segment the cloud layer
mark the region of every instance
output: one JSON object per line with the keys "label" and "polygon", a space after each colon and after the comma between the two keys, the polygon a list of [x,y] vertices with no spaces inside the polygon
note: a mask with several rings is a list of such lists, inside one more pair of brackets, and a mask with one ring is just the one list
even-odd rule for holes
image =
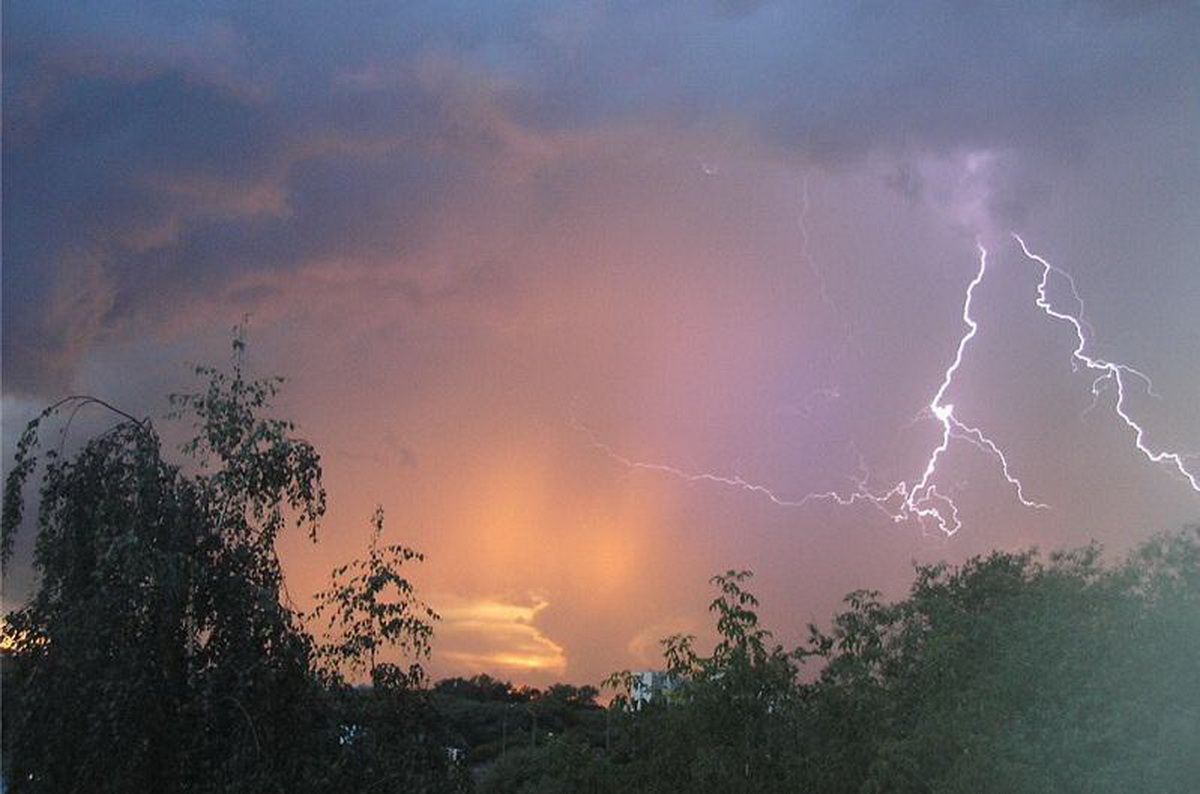
{"label": "cloud layer", "polygon": [[913,156],[972,150],[1017,152],[1016,170],[996,200],[1000,214],[1018,214],[1040,188],[1030,172],[1045,162],[1087,157],[1091,130],[1107,117],[1142,114],[1195,98],[1200,70],[1195,37],[1200,15],[1193,3],[1045,3],[1024,10],[931,3],[904,6],[756,3],[513,4],[502,10],[457,3],[295,12],[216,4],[196,8],[114,2],[81,10],[73,4],[14,3],[7,16],[5,58],[5,389],[24,393],[64,388],[94,344],[163,324],[186,305],[216,298],[252,311],[273,287],[237,288],[251,271],[281,276],[315,265],[382,264],[404,272],[399,285],[414,301],[444,299],[462,286],[424,283],[432,229],[449,214],[462,224],[495,207],[471,206],[483,194],[514,191],[535,208],[555,200],[554,174],[593,166],[599,139],[624,139],[628,146],[668,144],[711,156],[731,147],[842,164],[881,150],[898,159],[896,184],[913,196],[924,188],[908,163]]}
{"label": "cloud layer", "polygon": [[[447,665],[521,667],[587,678],[644,658],[655,626],[699,623],[708,574],[734,564],[757,568],[791,632],[854,586],[904,581],[908,559],[1032,541],[1056,544],[1194,519],[1196,502],[1128,451],[1128,439],[1095,413],[1078,420],[1091,395],[1068,366],[1070,342],[1031,306],[1035,276],[1004,240],[1013,226],[1078,277],[1100,350],[1152,372],[1164,399],[1135,398],[1156,439],[1199,449],[1196,370],[1200,176],[1200,9],[1193,2],[1047,2],[1038,4],[695,2],[252,4],[11,2],[5,6],[3,186],[3,385],[8,439],[22,410],[64,390],[97,391],[145,406],[180,379],[177,361],[219,357],[228,327],[251,314],[253,351],[263,368],[293,376],[288,405],[327,454],[335,552],[286,547],[295,592],[318,588],[328,559],[352,551],[362,519],[379,498],[430,557],[429,586],[449,598]],[[986,461],[957,452],[947,484],[965,493],[971,533],[952,548],[851,510],[781,511],[742,495],[625,470],[571,425],[574,416],[625,457],[762,481],[789,495],[850,486],[862,460],[881,482],[912,476],[930,442],[931,427],[909,420],[928,401],[961,329],[960,308],[977,234],[995,246],[997,265],[980,291],[980,334],[951,397],[966,418],[988,425],[1054,512],[1047,518],[1016,510]],[[544,592],[544,603],[495,596]],[[478,623],[503,606],[525,611]]]}

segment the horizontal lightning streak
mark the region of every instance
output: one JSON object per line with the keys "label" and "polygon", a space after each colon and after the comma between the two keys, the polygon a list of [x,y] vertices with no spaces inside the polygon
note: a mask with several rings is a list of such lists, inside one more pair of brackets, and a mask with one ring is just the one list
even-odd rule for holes
{"label": "horizontal lightning streak", "polygon": [[601,451],[615,461],[632,470],[641,470],[668,474],[687,482],[709,482],[742,489],[765,497],[776,505],[788,507],[798,507],[809,501],[809,496],[799,500],[791,500],[780,497],[768,487],[750,482],[739,476],[726,476],[709,473],[694,473],[663,463],[637,461],[620,454],[610,445],[598,439],[592,430],[572,416],[571,426],[586,436],[592,446]]}
{"label": "horizontal lightning streak", "polygon": [[962,310],[962,320],[968,329],[959,340],[953,360],[946,370],[934,396],[922,413],[935,418],[942,427],[941,440],[930,453],[919,480],[911,485],[906,481],[901,481],[886,491],[873,491],[868,488],[869,475],[861,464],[855,490],[845,495],[835,491],[813,492],[799,498],[785,498],[768,487],[742,478],[708,472],[693,472],[659,462],[638,461],[620,454],[572,416],[571,425],[586,435],[593,446],[630,470],[642,470],[668,474],[687,482],[707,482],[735,488],[763,497],[781,507],[800,507],[815,501],[830,501],[842,506],[870,504],[896,523],[914,520],[923,525],[928,521],[934,522],[942,532],[951,536],[961,528],[958,507],[951,497],[938,491],[933,483],[939,460],[954,438],[964,440],[997,460],[1006,481],[1013,487],[1022,506],[1044,510],[1046,505],[1026,498],[1022,482],[1011,474],[1008,461],[1000,447],[979,429],[965,424],[954,415],[954,406],[943,401],[962,362],[967,346],[979,330],[971,312],[975,291],[984,278],[987,268],[987,250],[978,242],[979,268],[967,288]]}

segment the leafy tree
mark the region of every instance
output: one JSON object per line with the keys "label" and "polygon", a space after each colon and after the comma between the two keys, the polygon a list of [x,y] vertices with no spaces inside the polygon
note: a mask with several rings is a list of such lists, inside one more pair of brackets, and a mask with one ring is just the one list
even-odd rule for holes
{"label": "leafy tree", "polygon": [[[171,418],[191,421],[195,434],[183,447],[189,466],[167,460],[155,424],[90,397],[71,397],[48,408],[22,433],[5,487],[0,556],[7,566],[23,516],[25,487],[42,461],[33,560],[37,586],[27,604],[5,615],[4,640],[11,649],[4,690],[5,768],[13,791],[278,791],[335,790],[337,769],[346,753],[336,701],[317,672],[318,649],[287,597],[275,541],[290,525],[314,539],[326,506],[318,453],[289,422],[269,415],[280,380],[250,380],[243,371],[244,340],[237,335],[230,372],[201,366],[196,372],[207,381],[203,391],[173,396]],[[117,416],[117,425],[89,439],[72,456],[40,445],[43,425],[54,416],[70,419],[85,405],[99,405]],[[386,551],[373,547],[367,570],[393,584]],[[396,639],[386,607],[379,615],[385,639]]]}
{"label": "leafy tree", "polygon": [[483,794],[557,794],[561,792],[579,792],[583,794],[599,794],[603,792],[638,790],[614,788],[615,771],[606,760],[598,756],[595,750],[574,735],[551,738],[541,745],[518,748],[497,760],[480,782],[479,791]]}
{"label": "leafy tree", "polygon": [[[358,560],[335,569],[332,574],[332,587],[318,594],[313,618],[327,620],[327,627],[337,638],[317,648],[318,657],[325,662],[330,676],[339,680],[344,670],[354,673],[369,673],[375,686],[416,687],[423,683],[426,675],[418,660],[429,657],[434,622],[440,618],[433,610],[416,598],[413,586],[399,571],[405,562],[424,560],[423,554],[399,544],[381,546],[379,542],[384,528],[383,507],[377,507],[372,519],[373,530],[366,559]],[[378,663],[378,652],[390,647],[416,659],[406,671],[391,662]]]}
{"label": "leafy tree", "polygon": [[[317,594],[313,619],[324,620],[331,639],[316,647],[316,656],[339,729],[340,752],[329,775],[329,788],[349,792],[376,790],[400,784],[409,789],[432,792],[462,790],[467,784],[462,771],[449,764],[445,749],[451,741],[421,686],[426,680],[420,660],[428,657],[437,614],[416,597],[413,585],[400,573],[404,563],[423,560],[423,555],[399,544],[380,545],[385,520],[382,508],[377,508],[372,519],[372,533],[366,557],[334,569],[330,588]],[[406,669],[392,661],[380,661],[380,654],[391,651],[416,659]],[[353,687],[345,674],[369,677],[370,688]]]}
{"label": "leafy tree", "polygon": [[805,769],[810,785],[828,791],[964,792],[969,791],[1189,791],[1200,773],[1200,675],[1193,661],[1200,648],[1200,551],[1194,533],[1154,539],[1117,566],[1103,566],[1098,547],[1054,554],[1046,565],[1032,553],[994,553],[953,570],[943,565],[921,567],[908,599],[886,606],[871,593],[853,593],[828,634],[814,629],[808,652],[824,663],[820,677],[805,692]]}
{"label": "leafy tree", "polygon": [[636,714],[625,710],[631,696],[632,677],[626,672],[610,677],[609,683],[621,687],[614,702],[621,734],[613,755],[626,760],[624,784],[643,791],[754,791],[793,790],[788,764],[797,754],[797,733],[792,718],[798,668],[794,656],[772,641],[772,634],[759,624],[757,598],[744,587],[752,575],[747,571],[729,571],[711,579],[719,594],[708,606],[716,621],[718,641],[709,657],[698,655],[691,635],[675,635],[663,640],[665,667],[677,685],[668,699],[653,700]]}
{"label": "leafy tree", "polygon": [[[242,340],[237,338],[232,374],[199,368],[209,380],[206,391],[173,397],[178,415],[190,414],[198,434],[184,448],[199,463],[200,473],[188,475],[164,457],[160,438],[151,421],[120,413],[117,426],[89,440],[72,458],[52,449],[45,452],[33,563],[39,586],[28,604],[6,616],[6,635],[14,653],[19,695],[6,704],[7,730],[12,732],[10,768],[14,789],[69,791],[85,785],[103,791],[192,789],[261,790],[284,787],[305,765],[289,750],[296,728],[310,722],[309,642],[282,596],[282,574],[273,543],[290,518],[313,535],[326,503],[318,455],[289,422],[263,416],[278,382],[247,380],[242,369]],[[23,433],[6,487],[1,545],[7,564],[22,515],[22,488],[36,468],[40,426],[48,418],[99,400],[71,397],[47,409]]]}
{"label": "leafy tree", "polygon": [[511,703],[527,701],[532,693],[530,689],[514,687],[510,682],[497,680],[485,673],[481,673],[469,678],[454,677],[441,680],[433,688],[438,694],[483,702],[492,701]]}
{"label": "leafy tree", "polygon": [[[908,597],[890,603],[868,590],[851,593],[827,629],[811,627],[808,642],[791,654],[774,644],[756,616],[757,601],[745,589],[748,573],[730,572],[713,579],[720,593],[711,605],[720,638],[710,656],[700,656],[688,635],[664,639],[664,666],[681,683],[671,695],[635,711],[628,708],[633,678],[627,671],[609,678],[619,688],[610,710],[615,735],[602,754],[555,742],[499,765],[487,782],[499,791],[566,790],[577,783],[598,791],[1035,792],[1189,792],[1200,773],[1200,531],[1155,537],[1117,564],[1106,564],[1098,546],[1052,554],[1045,562],[1034,552],[996,552],[953,568],[944,564],[919,566]],[[816,669],[804,679],[799,674],[803,663]]]}
{"label": "leafy tree", "polygon": [[451,678],[440,681],[432,688],[431,699],[440,720],[453,739],[450,743],[467,751],[467,762],[478,768],[514,753],[523,758],[528,757],[527,748],[544,746],[557,740],[569,740],[579,745],[597,748],[604,747],[607,722],[606,713],[595,701],[600,692],[594,687],[556,683],[544,690],[528,687],[514,687],[511,683],[497,680],[483,673],[469,678]]}

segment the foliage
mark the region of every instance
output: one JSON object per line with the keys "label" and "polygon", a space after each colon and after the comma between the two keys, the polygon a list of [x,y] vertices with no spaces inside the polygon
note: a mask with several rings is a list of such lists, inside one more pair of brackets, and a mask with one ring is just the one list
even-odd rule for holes
{"label": "foliage", "polygon": [[581,754],[578,747],[548,745],[537,754],[496,767],[497,791],[566,790],[579,779],[595,791],[1050,792],[1191,792],[1200,774],[1200,542],[1195,531],[1154,538],[1118,564],[1105,565],[1098,546],[1053,554],[1044,563],[1035,552],[996,552],[953,568],[943,564],[919,566],[909,597],[889,604],[873,591],[852,592],[827,629],[811,627],[807,643],[789,654],[758,623],[756,599],[744,589],[750,575],[735,571],[713,578],[719,594],[711,605],[720,637],[710,657],[699,656],[690,636],[664,639],[664,667],[682,682],[671,697],[630,709],[632,675],[625,671],[609,678],[619,688],[610,711],[616,731],[609,751]]}
{"label": "foliage", "polygon": [[483,702],[520,702],[528,699],[527,692],[514,687],[511,683],[493,678],[485,672],[468,678],[454,677],[440,680],[432,687],[436,693],[447,696]]}
{"label": "foliage", "polygon": [[606,712],[595,702],[599,692],[595,687],[554,684],[544,690],[523,686],[519,688],[481,673],[468,679],[452,678],[437,682],[431,693],[431,702],[450,739],[450,744],[465,751],[469,765],[481,767],[515,752],[523,758],[528,748],[566,739],[591,747],[603,747],[607,725]]}
{"label": "foliage", "polygon": [[[403,563],[424,560],[421,554],[399,544],[380,545],[384,524],[383,509],[378,506],[372,518],[372,533],[366,557],[333,570],[330,588],[317,594],[313,619],[324,620],[332,638],[316,647],[316,658],[339,729],[339,751],[327,773],[329,787],[353,793],[399,786],[418,791],[457,791],[466,787],[465,772],[447,763],[446,748],[452,740],[421,688],[426,678],[418,660],[405,669],[391,661],[379,661],[379,654],[392,649],[417,660],[428,657],[437,614],[416,597],[414,586],[400,573]],[[370,687],[355,687],[344,677],[346,673],[369,676]]]}
{"label": "foliage", "polygon": [[344,669],[354,673],[369,672],[376,687],[416,687],[424,682],[424,672],[418,660],[405,671],[392,663],[377,663],[377,655],[384,647],[394,647],[414,659],[428,658],[433,634],[433,622],[439,619],[435,612],[416,598],[412,584],[399,573],[404,562],[424,560],[423,555],[398,543],[380,547],[379,541],[384,527],[383,507],[377,507],[372,519],[373,530],[366,558],[334,569],[330,589],[318,593],[313,618],[327,620],[329,630],[335,633],[337,639],[317,648],[318,657],[326,663],[329,676],[339,681]]}
{"label": "foliage", "polygon": [[797,731],[792,719],[798,668],[793,655],[772,641],[772,633],[759,625],[757,598],[745,588],[752,575],[747,571],[729,571],[711,579],[719,594],[708,606],[716,621],[718,640],[710,657],[697,654],[692,636],[676,635],[663,639],[665,670],[678,683],[669,699],[653,701],[636,713],[627,712],[631,680],[626,672],[610,678],[610,683],[623,687],[614,701],[623,731],[616,755],[627,757],[626,784],[643,791],[760,791],[785,790],[788,760],[796,754]]}
{"label": "foliage", "polygon": [[499,759],[479,784],[480,794],[555,794],[562,792],[600,793],[614,790],[611,785],[617,772],[596,750],[575,736],[553,737],[541,746],[518,748]]}
{"label": "foliage", "polygon": [[[238,335],[230,372],[201,367],[196,372],[208,381],[203,391],[171,397],[173,419],[191,419],[195,435],[182,449],[193,461],[190,471],[166,459],[156,427],[90,397],[69,398],[49,408],[22,434],[5,488],[0,550],[7,565],[23,518],[24,488],[38,470],[41,425],[49,418],[98,402],[121,420],[70,455],[46,449],[40,483],[33,564],[38,584],[28,603],[5,616],[5,642],[11,649],[4,690],[5,769],[13,791],[278,791],[335,790],[340,783],[332,773],[345,764],[343,704],[317,673],[316,660],[323,655],[287,599],[275,542],[290,523],[314,539],[326,506],[319,456],[310,443],[296,436],[294,424],[268,415],[280,381],[247,379],[243,370],[244,341]],[[392,561],[373,546],[368,571],[394,585]],[[385,608],[378,639],[385,643],[400,639]],[[446,763],[425,758],[422,773],[445,775]]]}
{"label": "foliage", "polygon": [[921,568],[908,600],[883,606],[872,594],[854,594],[828,634],[814,630],[810,651],[825,663],[820,678],[809,688],[804,717],[811,730],[805,760],[814,786],[830,791],[1186,791],[1200,772],[1200,674],[1193,663],[1200,645],[1200,551],[1194,534],[1154,539],[1121,565],[1106,569],[1095,546],[1052,556],[1047,566],[1031,554],[994,553],[953,570],[941,565]]}

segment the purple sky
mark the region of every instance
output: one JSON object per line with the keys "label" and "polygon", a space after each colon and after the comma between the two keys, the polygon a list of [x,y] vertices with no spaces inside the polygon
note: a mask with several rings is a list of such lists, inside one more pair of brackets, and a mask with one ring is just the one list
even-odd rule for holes
{"label": "purple sky", "polygon": [[[789,644],[858,586],[903,593],[914,560],[960,559],[992,548],[1076,546],[1095,537],[1115,549],[1200,518],[1200,496],[1169,466],[1147,462],[1105,391],[1090,412],[1092,376],[1072,369],[1073,330],[1035,305],[1040,268],[1020,252],[1009,232],[1074,276],[1091,326],[1088,354],[1129,364],[1154,378],[1156,398],[1128,375],[1126,411],[1144,425],[1151,450],[1200,453],[1200,9],[1193,3],[1041,2],[1010,12],[999,4],[711,2],[423,3],[53,3],[5,3],[3,183],[3,451],[36,408],[63,392],[90,392],[137,411],[162,411],[162,394],[188,386],[187,362],[223,360],[232,326],[249,313],[252,366],[290,378],[282,405],[323,452],[332,505],[322,543],[283,541],[291,591],[301,600],[366,543],[373,504],[385,505],[390,536],[427,552],[418,587],[445,616],[435,647],[435,674],[486,671],[523,681],[594,681],[614,668],[652,666],[660,636],[705,628],[709,575],[734,566],[754,569],[767,620]],[[956,502],[963,528],[951,537],[918,520],[895,523],[868,504],[779,506],[758,490],[678,474],[740,479],[792,502],[811,492],[852,493],[863,466],[875,492],[919,481],[942,427],[927,413],[963,333],[963,296],[978,267],[976,240],[991,253],[971,308],[978,327],[944,396],[958,421],[987,432],[1041,511],[1022,507],[992,455],[955,438],[929,481]],[[1065,281],[1056,276],[1048,295],[1060,309],[1076,309]],[[8,577],[7,599],[28,591],[28,573]]]}

